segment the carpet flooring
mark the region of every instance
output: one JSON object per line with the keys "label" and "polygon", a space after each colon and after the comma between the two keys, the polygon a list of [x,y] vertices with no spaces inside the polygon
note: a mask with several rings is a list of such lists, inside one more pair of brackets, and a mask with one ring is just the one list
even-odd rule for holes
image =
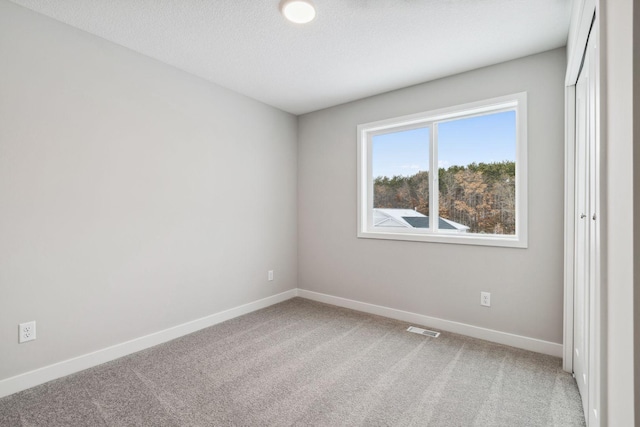
{"label": "carpet flooring", "polygon": [[575,381],[571,375],[562,371],[560,359],[445,332],[437,339],[406,332],[407,323],[295,298],[91,369],[0,399],[0,426],[400,426],[585,426],[581,404]]}

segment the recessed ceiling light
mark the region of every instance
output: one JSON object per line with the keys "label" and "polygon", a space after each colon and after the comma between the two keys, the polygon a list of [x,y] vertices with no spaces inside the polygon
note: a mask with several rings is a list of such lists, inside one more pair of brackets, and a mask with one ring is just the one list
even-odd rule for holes
{"label": "recessed ceiling light", "polygon": [[316,12],[312,3],[307,0],[283,0],[280,5],[281,13],[291,22],[302,24],[310,22],[315,18]]}

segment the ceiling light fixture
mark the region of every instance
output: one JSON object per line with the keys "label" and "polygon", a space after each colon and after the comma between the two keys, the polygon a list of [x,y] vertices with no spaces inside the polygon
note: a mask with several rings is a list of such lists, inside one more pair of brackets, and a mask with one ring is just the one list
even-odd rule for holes
{"label": "ceiling light fixture", "polygon": [[316,14],[315,8],[309,0],[282,0],[280,4],[280,9],[285,18],[292,22],[300,24],[308,23],[314,19]]}

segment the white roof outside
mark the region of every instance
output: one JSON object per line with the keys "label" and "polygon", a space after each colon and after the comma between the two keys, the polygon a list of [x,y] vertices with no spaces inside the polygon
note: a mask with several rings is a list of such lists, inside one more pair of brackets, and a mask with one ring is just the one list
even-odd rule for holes
{"label": "white roof outside", "polygon": [[373,209],[374,217],[374,226],[402,226],[408,228],[414,228],[402,217],[427,217],[421,213],[411,209],[390,209],[376,208]]}
{"label": "white roof outside", "polygon": [[[393,227],[416,228],[404,218],[427,218],[429,217],[415,210],[409,209],[379,208],[373,208],[373,222],[375,227]],[[459,232],[467,232],[470,227],[441,217],[439,217],[439,228],[444,228],[457,230]]]}

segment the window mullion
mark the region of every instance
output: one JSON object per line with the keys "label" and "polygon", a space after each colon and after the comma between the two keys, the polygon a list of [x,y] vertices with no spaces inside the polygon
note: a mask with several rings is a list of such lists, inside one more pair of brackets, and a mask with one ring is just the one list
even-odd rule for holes
{"label": "window mullion", "polygon": [[437,138],[437,123],[431,123],[430,154],[429,193],[429,216],[430,228],[433,233],[437,233],[439,224],[438,218],[438,175]]}

